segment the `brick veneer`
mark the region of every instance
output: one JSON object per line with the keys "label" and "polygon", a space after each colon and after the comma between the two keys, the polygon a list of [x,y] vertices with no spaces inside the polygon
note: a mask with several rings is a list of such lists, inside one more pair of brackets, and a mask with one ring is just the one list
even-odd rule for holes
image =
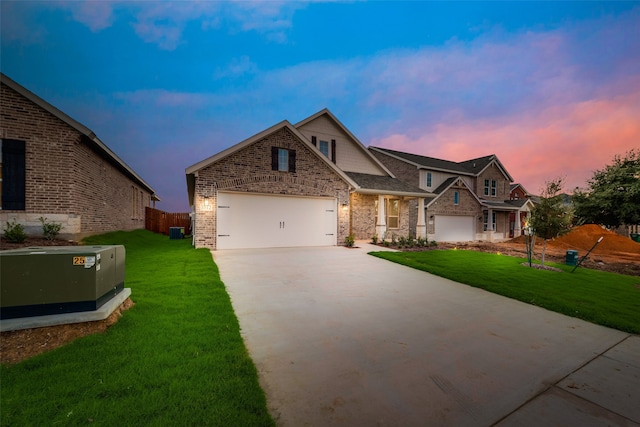
{"label": "brick veneer", "polygon": [[1,111],[0,138],[25,141],[26,182],[24,211],[0,211],[0,220],[3,224],[14,219],[26,226],[26,230],[32,234],[41,233],[41,225],[37,218],[41,216],[63,224],[62,237],[77,239],[84,236],[108,231],[144,228],[144,206],[150,206],[151,194],[142,188],[102,155],[97,154],[90,146],[90,141],[75,129],[2,83],[0,90],[0,105]]}
{"label": "brick veneer", "polygon": [[[243,148],[216,162],[197,171],[194,202],[196,214],[195,218],[194,243],[196,248],[204,247],[212,249],[216,249],[216,202],[218,191],[222,190],[269,194],[333,197],[337,198],[339,206],[349,201],[349,185],[290,131],[286,128],[281,128],[273,133]],[[296,173],[271,171],[271,146],[296,150]],[[349,211],[341,208],[338,211],[338,231],[337,240],[340,245],[349,234]]]}
{"label": "brick veneer", "polygon": [[[357,240],[369,240],[376,234],[375,223],[375,219],[377,215],[376,206],[376,200],[378,200],[378,195],[374,195],[354,193],[351,195],[352,221],[352,232]],[[408,237],[410,229],[409,214],[410,199],[406,199],[398,197],[400,201],[399,208],[399,227],[396,229],[387,228],[387,240],[390,240],[393,233],[397,236]]]}

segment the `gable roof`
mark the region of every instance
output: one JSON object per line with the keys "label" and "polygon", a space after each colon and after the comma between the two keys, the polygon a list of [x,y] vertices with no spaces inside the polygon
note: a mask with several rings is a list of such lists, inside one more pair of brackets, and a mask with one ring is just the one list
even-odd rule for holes
{"label": "gable roof", "polygon": [[153,200],[160,201],[159,197],[155,194],[155,190],[98,138],[94,132],[35,94],[13,80],[0,71],[0,82],[65,123],[77,131],[84,136],[86,141],[90,147],[100,154],[105,156],[120,170],[131,179],[150,192]]}
{"label": "gable roof", "polygon": [[495,154],[485,156],[460,162],[456,162],[425,156],[408,153],[377,147],[370,146],[368,150],[376,151],[413,165],[420,169],[429,169],[457,174],[459,175],[476,176],[480,174],[494,162],[495,162],[505,176],[512,182],[513,179],[501,163]]}
{"label": "gable roof", "polygon": [[447,179],[433,191],[437,195],[433,199],[428,201],[425,206],[428,207],[432,203],[442,196],[445,192],[455,184],[464,186],[479,204],[483,206],[483,201],[479,199],[475,193],[468,185],[465,180],[459,176],[451,177]]}
{"label": "gable roof", "polygon": [[357,184],[339,168],[334,164],[315,147],[288,121],[285,120],[236,144],[185,169],[187,180],[188,195],[189,205],[193,204],[195,192],[195,172],[217,162],[250,145],[266,137],[279,130],[286,128],[291,132],[312,152],[323,162],[327,165],[347,183],[353,188],[358,188]]}
{"label": "gable roof", "polygon": [[295,124],[295,127],[298,129],[303,126],[322,116],[326,116],[342,131],[347,135],[364,154],[369,159],[391,177],[395,177],[391,171],[364,146],[355,136],[326,108],[325,108],[320,111]]}

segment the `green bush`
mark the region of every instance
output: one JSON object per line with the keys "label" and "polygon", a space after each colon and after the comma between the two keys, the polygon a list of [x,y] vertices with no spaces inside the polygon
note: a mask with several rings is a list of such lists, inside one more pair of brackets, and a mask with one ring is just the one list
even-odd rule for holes
{"label": "green bush", "polygon": [[11,223],[7,221],[4,230],[4,237],[10,242],[16,243],[20,243],[26,240],[27,236],[22,225],[18,223],[14,219]]}
{"label": "green bush", "polygon": [[39,219],[42,224],[43,233],[44,237],[48,240],[55,240],[60,231],[63,227],[62,224],[53,222],[47,222],[47,218],[40,217]]}
{"label": "green bush", "polygon": [[355,243],[355,236],[351,232],[345,239],[345,245],[348,247],[353,247]]}

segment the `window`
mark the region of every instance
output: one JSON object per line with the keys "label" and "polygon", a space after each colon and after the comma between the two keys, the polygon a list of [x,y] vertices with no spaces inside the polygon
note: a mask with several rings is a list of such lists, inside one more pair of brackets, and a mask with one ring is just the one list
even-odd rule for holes
{"label": "window", "polygon": [[497,191],[497,184],[496,180],[492,180],[491,183],[491,195],[492,197],[496,197]]}
{"label": "window", "polygon": [[495,231],[496,227],[496,212],[492,212],[492,219],[491,228],[488,228],[489,224],[488,223],[488,212],[484,210],[484,231],[491,230],[491,231]]}
{"label": "window", "polygon": [[3,210],[25,210],[26,176],[26,169],[25,142],[23,141],[2,139],[0,142],[0,168],[1,172],[0,179],[1,194],[0,205]]}
{"label": "window", "polygon": [[431,172],[427,172],[426,177],[426,184],[427,188],[433,187],[432,186],[432,174]]}
{"label": "window", "polygon": [[288,171],[288,166],[289,160],[288,156],[289,154],[288,150],[284,149],[278,149],[278,171]]}
{"label": "window", "polygon": [[329,145],[328,141],[324,141],[323,140],[319,141],[319,150],[327,157],[329,157]]}
{"label": "window", "polygon": [[460,192],[456,191],[454,193],[454,205],[459,205],[459,193]]}
{"label": "window", "polygon": [[489,191],[490,181],[489,179],[485,179],[484,182],[484,195],[487,196],[489,195]]}
{"label": "window", "polygon": [[[392,229],[399,228],[399,199],[385,199],[385,216],[387,228]],[[377,219],[378,199],[375,202],[375,213],[376,211],[375,220],[375,224],[377,224]]]}
{"label": "window", "polygon": [[276,171],[291,172],[296,172],[296,154],[295,150],[288,149],[276,147],[272,147],[272,170]]}

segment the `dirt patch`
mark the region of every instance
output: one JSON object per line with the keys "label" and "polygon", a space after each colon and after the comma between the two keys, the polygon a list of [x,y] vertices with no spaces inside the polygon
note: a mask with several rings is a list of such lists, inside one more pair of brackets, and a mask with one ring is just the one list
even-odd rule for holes
{"label": "dirt patch", "polygon": [[97,321],[20,330],[0,333],[0,364],[13,364],[34,356],[59,347],[83,336],[103,332],[118,321],[123,312],[135,305],[131,299],[127,298],[110,316],[103,320]]}
{"label": "dirt patch", "polygon": [[75,246],[79,245],[79,242],[67,240],[62,240],[58,239],[50,240],[40,237],[28,237],[25,241],[20,243],[16,243],[10,242],[3,237],[0,237],[0,250],[19,249],[17,248],[32,247],[55,246]]}

